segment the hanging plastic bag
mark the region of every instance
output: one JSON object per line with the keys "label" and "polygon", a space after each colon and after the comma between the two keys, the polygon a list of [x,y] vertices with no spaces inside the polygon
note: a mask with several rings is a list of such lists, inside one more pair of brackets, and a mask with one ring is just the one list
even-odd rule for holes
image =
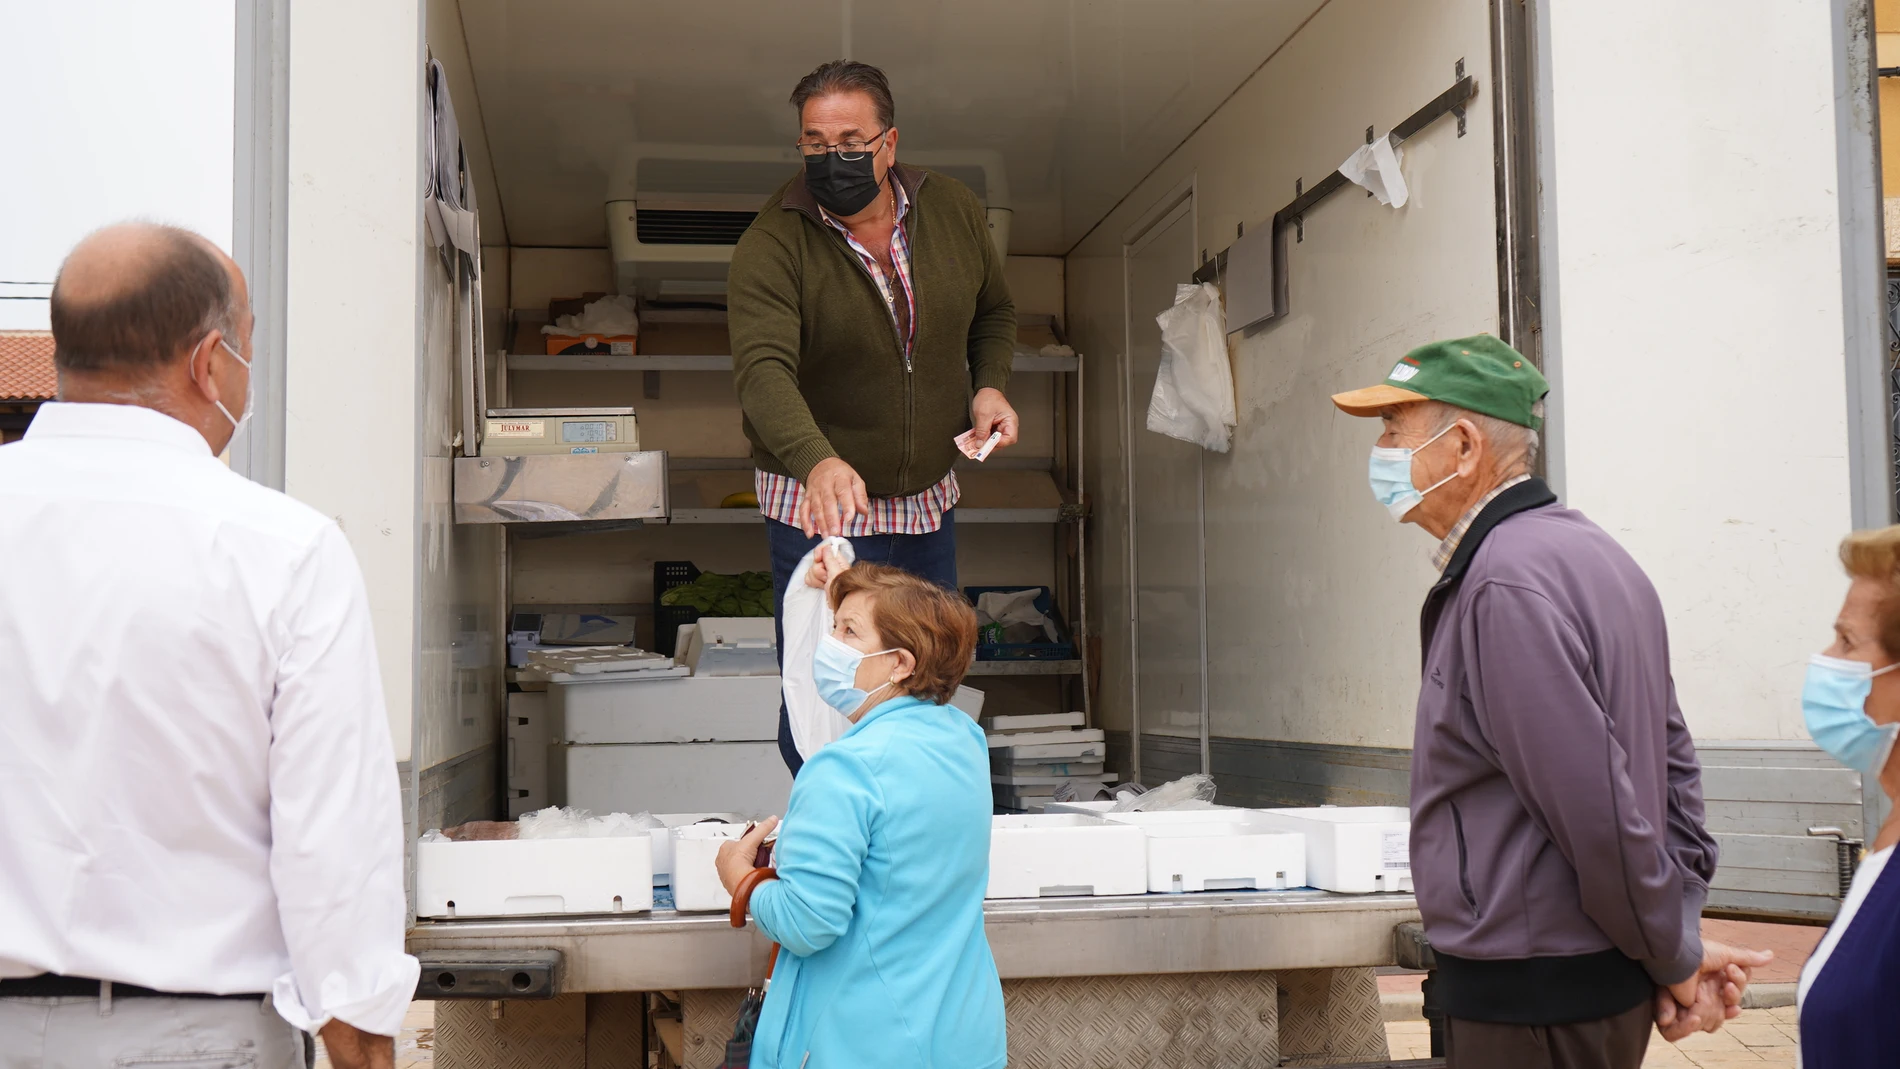
{"label": "hanging plastic bag", "polygon": [[808,761],[824,746],[842,736],[852,726],[849,720],[819,697],[813,675],[813,664],[819,640],[831,630],[833,616],[825,590],[808,585],[805,579],[820,554],[828,548],[835,549],[847,565],[855,562],[855,552],[849,540],[835,536],[822,541],[801,560],[790,579],[781,608],[784,647],[781,651],[782,690],[794,744],[801,758]]}
{"label": "hanging plastic bag", "polygon": [[1380,204],[1398,208],[1403,208],[1409,198],[1409,190],[1401,169],[1403,154],[1387,134],[1358,149],[1339,166],[1338,172],[1348,180],[1371,192]]}
{"label": "hanging plastic bag", "polygon": [[1211,283],[1177,285],[1175,304],[1156,318],[1161,329],[1163,351],[1147,416],[1147,429],[1223,453],[1229,450],[1236,417],[1234,386],[1227,350],[1224,314],[1218,289]]}

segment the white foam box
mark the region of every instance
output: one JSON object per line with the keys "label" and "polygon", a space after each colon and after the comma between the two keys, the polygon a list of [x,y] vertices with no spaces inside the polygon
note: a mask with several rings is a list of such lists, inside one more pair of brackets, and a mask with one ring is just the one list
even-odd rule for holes
{"label": "white foam box", "polygon": [[764,676],[663,678],[550,683],[549,708],[556,740],[584,744],[731,742],[776,741],[781,693],[780,676]]}
{"label": "white foam box", "polygon": [[656,885],[667,885],[670,881],[674,857],[672,832],[674,828],[706,822],[744,825],[745,819],[736,813],[710,813],[652,814],[663,826],[651,830],[653,880]]}
{"label": "white foam box", "polygon": [[1083,814],[996,815],[992,819],[989,883],[985,898],[1026,898],[1068,896],[1138,895],[1147,892],[1146,841],[1141,829]]}
{"label": "white foam box", "polygon": [[1264,890],[1296,888],[1306,885],[1306,847],[1302,834],[1276,831],[1251,822],[1245,810],[1213,809],[1109,814],[1104,819],[1141,828],[1147,838],[1148,891],[1165,893],[1216,890]]}
{"label": "white foam box", "polygon": [[673,858],[672,888],[676,910],[685,911],[723,911],[731,909],[732,900],[717,876],[716,859],[718,849],[723,843],[742,838],[747,825],[690,824],[671,829]]}
{"label": "white foam box", "polygon": [[552,745],[550,749],[550,791],[555,803],[606,813],[666,813],[737,812],[753,817],[784,814],[793,781],[775,742],[730,742],[684,744]]}
{"label": "white foam box", "polygon": [[1307,882],[1313,887],[1343,893],[1408,892],[1413,890],[1409,853],[1409,811],[1403,807],[1322,807],[1253,811],[1253,823],[1276,830],[1298,832],[1307,838]]}
{"label": "white foam box", "polygon": [[506,789],[509,819],[549,806],[548,761],[549,729],[546,692],[527,693],[512,693],[507,696],[507,768]]}
{"label": "white foam box", "polygon": [[653,905],[651,837],[643,835],[613,837],[416,843],[416,915],[426,917],[488,917],[493,916],[632,913],[650,911]]}

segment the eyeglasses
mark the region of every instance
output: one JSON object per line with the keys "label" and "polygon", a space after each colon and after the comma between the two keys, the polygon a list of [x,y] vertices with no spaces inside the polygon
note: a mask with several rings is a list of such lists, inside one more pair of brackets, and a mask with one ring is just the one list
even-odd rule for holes
{"label": "eyeglasses", "polygon": [[891,128],[887,128],[869,140],[848,140],[835,145],[829,145],[815,141],[798,141],[796,146],[803,156],[810,158],[822,156],[835,151],[842,160],[855,161],[876,150]]}

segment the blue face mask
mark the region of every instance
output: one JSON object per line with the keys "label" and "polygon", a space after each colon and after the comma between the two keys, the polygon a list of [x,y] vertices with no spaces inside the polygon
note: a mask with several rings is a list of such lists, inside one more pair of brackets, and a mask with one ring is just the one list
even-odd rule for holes
{"label": "blue face mask", "polygon": [[1373,447],[1369,463],[1369,482],[1375,497],[1388,511],[1395,521],[1403,521],[1406,515],[1421,502],[1425,495],[1458,477],[1457,471],[1424,490],[1416,489],[1412,479],[1412,463],[1414,455],[1440,438],[1455,426],[1455,421],[1416,448]]}
{"label": "blue face mask", "polygon": [[1886,763],[1900,724],[1877,725],[1865,714],[1864,705],[1871,692],[1874,677],[1900,668],[1900,662],[1875,671],[1868,663],[1815,654],[1810,660],[1802,696],[1803,717],[1813,741],[1843,765],[1867,775],[1877,775]]}
{"label": "blue face mask", "polygon": [[848,717],[862,708],[872,695],[895,684],[895,679],[869,692],[859,689],[855,685],[858,668],[865,658],[895,652],[891,649],[869,653],[859,652],[831,634],[822,636],[814,656],[814,683],[820,697],[830,706]]}

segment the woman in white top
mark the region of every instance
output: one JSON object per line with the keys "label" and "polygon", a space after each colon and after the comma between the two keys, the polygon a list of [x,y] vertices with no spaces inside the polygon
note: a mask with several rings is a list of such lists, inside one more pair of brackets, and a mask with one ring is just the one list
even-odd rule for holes
{"label": "woman in white top", "polygon": [[[1804,718],[1814,741],[1843,764],[1877,780],[1890,798],[1900,800],[1900,761],[1891,759],[1900,725],[1900,629],[1900,526],[1854,533],[1842,542],[1840,557],[1852,581],[1836,623],[1834,644],[1811,660],[1803,693]],[[1895,841],[1900,839],[1900,818],[1890,815],[1875,837],[1856,874],[1843,908],[1803,971],[1798,990],[1802,1065],[1807,1069],[1857,1069],[1900,1062],[1893,1045],[1890,1017],[1900,1002],[1900,867],[1888,868]]]}

